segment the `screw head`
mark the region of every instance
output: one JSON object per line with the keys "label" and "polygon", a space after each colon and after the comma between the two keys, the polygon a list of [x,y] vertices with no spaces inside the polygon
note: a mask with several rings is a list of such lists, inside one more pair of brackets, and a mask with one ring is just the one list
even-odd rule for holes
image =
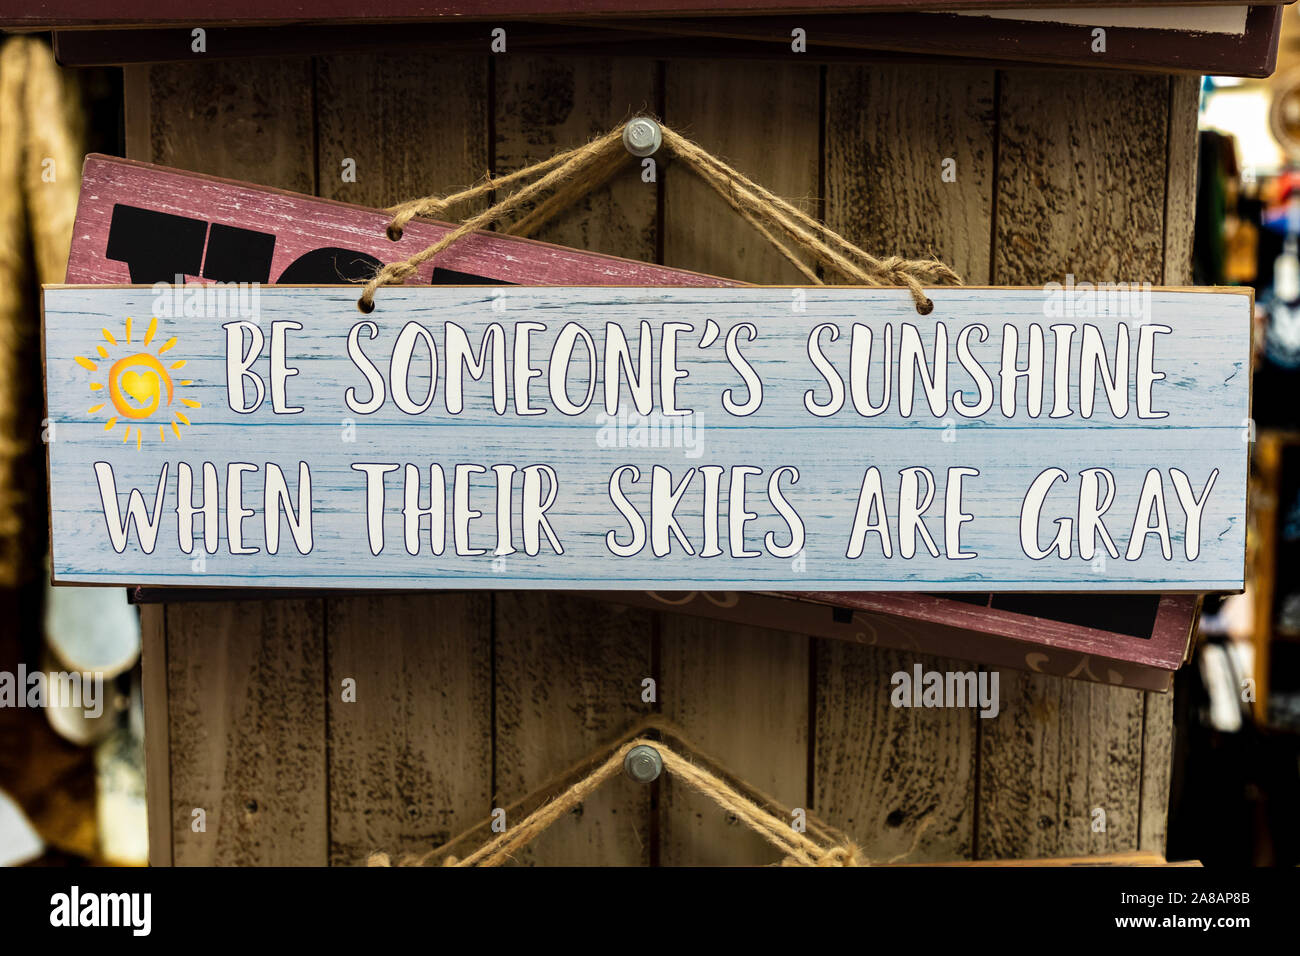
{"label": "screw head", "polygon": [[663,767],[662,757],[656,749],[647,745],[638,745],[630,750],[625,757],[624,764],[625,773],[633,780],[639,783],[649,783],[658,778],[662,771]]}
{"label": "screw head", "polygon": [[632,155],[639,157],[647,157],[656,152],[662,143],[662,132],[657,122],[646,117],[637,117],[628,122],[624,128],[623,139],[625,146]]}

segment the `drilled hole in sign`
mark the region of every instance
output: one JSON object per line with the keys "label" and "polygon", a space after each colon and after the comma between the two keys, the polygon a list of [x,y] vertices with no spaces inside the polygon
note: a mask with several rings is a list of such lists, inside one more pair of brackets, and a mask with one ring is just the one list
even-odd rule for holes
{"label": "drilled hole in sign", "polygon": [[916,307],[917,311],[920,315],[928,315],[934,310],[934,302],[927,298],[921,302],[917,303]]}
{"label": "drilled hole in sign", "polygon": [[396,242],[401,240],[403,236],[403,228],[394,224],[390,224],[386,230],[387,239]]}
{"label": "drilled hole in sign", "polygon": [[367,302],[362,298],[357,301],[357,309],[364,314],[371,314],[374,310],[375,306],[373,301]]}

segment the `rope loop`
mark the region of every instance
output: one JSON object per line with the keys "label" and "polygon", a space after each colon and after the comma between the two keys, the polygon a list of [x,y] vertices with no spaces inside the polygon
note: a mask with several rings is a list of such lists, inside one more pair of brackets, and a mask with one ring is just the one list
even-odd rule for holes
{"label": "rope loop", "polygon": [[[709,799],[781,852],[780,866],[831,867],[867,866],[871,864],[848,837],[806,813],[802,831],[792,826],[792,814],[779,803],[738,778],[727,777],[712,760],[698,751],[671,722],[655,715],[639,723],[623,735],[620,742],[598,750],[562,776],[537,791],[545,795],[541,805],[502,832],[493,835],[474,850],[462,856],[460,847],[490,831],[490,824],[485,821],[441,847],[419,856],[406,854],[398,858],[396,866],[424,866],[437,859],[442,866],[497,866],[509,861],[555,822],[562,818],[608,780],[621,773],[626,754],[636,746],[648,745],[657,750],[663,761],[663,771],[674,784],[690,788]],[[367,866],[394,866],[391,855],[377,850],[367,858]],[[526,797],[506,813],[521,812],[531,799]]]}
{"label": "rope loop", "polygon": [[[358,301],[359,311],[373,312],[375,292],[381,286],[403,283],[417,272],[419,267],[471,233],[494,226],[527,207],[531,209],[506,229],[510,235],[532,235],[552,218],[610,180],[629,160],[621,125],[589,142],[502,177],[485,176],[476,185],[446,196],[427,196],[389,208],[388,239],[400,241],[409,222],[416,217],[446,217],[455,207],[510,189],[506,195],[407,259],[384,265],[366,282]],[[692,141],[661,124],[663,147],[704,181],[812,284],[824,284],[814,265],[859,285],[907,287],[920,314],[929,314],[935,306],[924,290],[925,285],[960,285],[963,281],[953,269],[937,259],[876,258],[784,199],[773,194]]]}

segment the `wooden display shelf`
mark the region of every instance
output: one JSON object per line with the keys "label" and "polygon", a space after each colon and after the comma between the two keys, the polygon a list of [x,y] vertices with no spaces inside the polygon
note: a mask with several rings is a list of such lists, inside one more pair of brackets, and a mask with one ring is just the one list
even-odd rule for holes
{"label": "wooden display shelf", "polygon": [[[491,27],[505,30],[509,51],[584,56],[806,60],[812,62],[1030,62],[1046,66],[1146,70],[1260,77],[1272,74],[1276,61],[1282,6],[1255,3],[1246,10],[1241,32],[1188,29],[1186,19],[1171,11],[1169,26],[1134,26],[1124,22],[1105,27],[1105,53],[1095,52],[1092,27],[1083,23],[1044,22],[938,13],[826,13],[826,9],[804,14],[656,19],[574,19],[560,22],[511,20],[504,14]],[[492,39],[484,23],[458,22],[392,24],[373,21],[361,24],[309,23],[283,25],[208,27],[204,49],[195,53],[190,27],[55,31],[55,50],[61,63],[75,66],[194,61],[251,56],[321,55],[372,50],[437,50],[445,54],[485,52]],[[806,50],[793,54],[790,41],[795,29],[804,31]]]}

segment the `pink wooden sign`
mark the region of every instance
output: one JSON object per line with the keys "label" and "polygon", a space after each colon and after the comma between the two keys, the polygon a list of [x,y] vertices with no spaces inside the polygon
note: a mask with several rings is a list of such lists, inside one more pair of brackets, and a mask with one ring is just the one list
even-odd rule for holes
{"label": "pink wooden sign", "polygon": [[[454,226],[425,220],[411,221],[401,241],[390,241],[384,232],[390,218],[384,211],[93,154],[86,158],[66,282],[73,283],[171,283],[178,274],[190,281],[326,284],[360,280],[380,264],[404,259],[447,234]],[[741,282],[494,233],[486,232],[467,237],[421,269],[410,281],[414,284],[483,284],[731,286]]]}

